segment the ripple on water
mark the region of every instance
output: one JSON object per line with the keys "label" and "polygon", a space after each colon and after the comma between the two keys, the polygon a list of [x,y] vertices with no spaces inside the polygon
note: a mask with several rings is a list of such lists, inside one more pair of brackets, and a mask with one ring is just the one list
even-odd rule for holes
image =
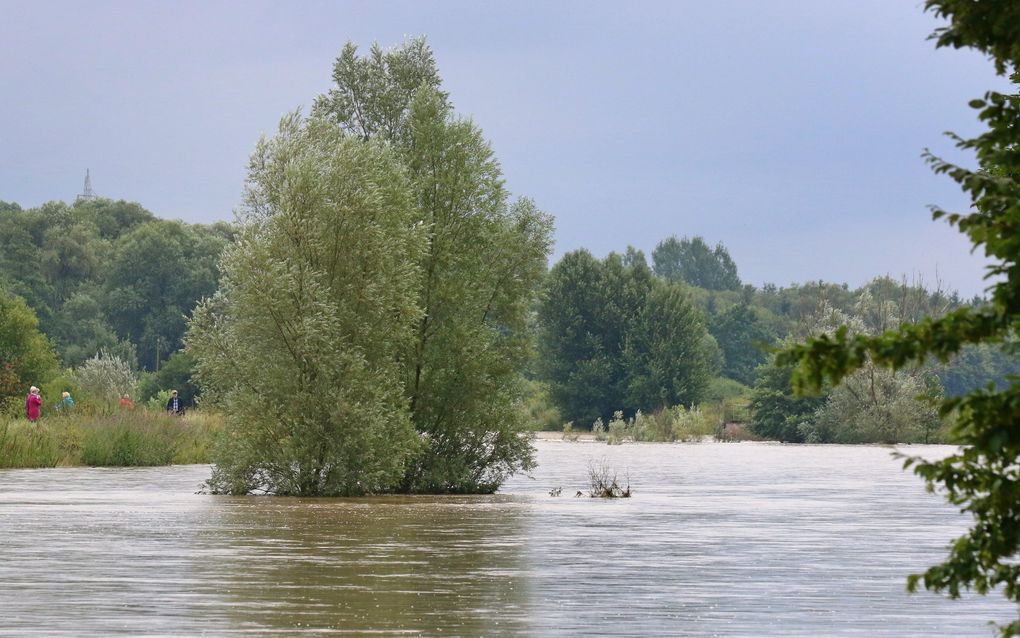
{"label": "ripple on water", "polygon": [[[952,601],[929,594],[905,595],[904,576],[940,559],[947,543],[968,521],[931,494],[882,447],[788,446],[763,444],[623,445],[538,441],[538,470],[509,480],[499,495],[472,497],[385,497],[362,499],[293,499],[214,497],[195,493],[210,472],[205,466],[132,469],[61,469],[0,472],[0,635],[280,635],[341,633],[394,635],[679,636],[989,636],[986,620],[1014,618],[1017,610],[996,596]],[[630,481],[635,497],[610,501],[569,496],[587,488],[587,462],[602,458]],[[948,448],[914,447],[913,451],[944,455]],[[557,486],[564,496],[548,495]]]}

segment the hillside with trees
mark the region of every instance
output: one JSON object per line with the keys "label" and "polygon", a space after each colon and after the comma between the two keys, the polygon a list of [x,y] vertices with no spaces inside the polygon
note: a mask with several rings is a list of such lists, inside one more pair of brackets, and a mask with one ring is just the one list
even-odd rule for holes
{"label": "hillside with trees", "polygon": [[[46,349],[53,355],[50,366],[28,365],[21,349],[11,346],[2,353],[9,383],[5,383],[4,397],[23,397],[29,384],[41,385],[61,370],[78,368],[101,352],[125,362],[130,368],[150,373],[147,392],[155,393],[161,381],[155,376],[182,347],[187,318],[200,299],[213,293],[218,285],[217,261],[224,247],[232,241],[233,232],[229,224],[197,225],[160,219],[137,203],[100,199],[73,203],[49,202],[37,208],[23,209],[17,204],[0,202],[0,289],[11,314],[4,313],[3,330],[34,321],[46,344],[37,343],[28,350]],[[19,329],[25,340],[30,331]]]}

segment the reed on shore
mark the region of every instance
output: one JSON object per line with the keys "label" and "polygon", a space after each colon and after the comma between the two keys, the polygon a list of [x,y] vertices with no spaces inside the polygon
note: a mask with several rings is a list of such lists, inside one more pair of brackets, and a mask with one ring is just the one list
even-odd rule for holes
{"label": "reed on shore", "polygon": [[214,440],[222,425],[222,417],[216,413],[191,412],[182,417],[142,410],[113,414],[64,414],[45,417],[34,423],[22,418],[0,417],[0,468],[33,468],[67,466],[110,466],[115,467],[207,463],[211,462],[210,452]]}

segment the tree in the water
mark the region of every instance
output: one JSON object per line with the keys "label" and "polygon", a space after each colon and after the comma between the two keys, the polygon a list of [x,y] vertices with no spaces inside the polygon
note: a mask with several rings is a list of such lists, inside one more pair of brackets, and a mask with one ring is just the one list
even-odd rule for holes
{"label": "tree in the water", "polygon": [[337,124],[346,134],[368,140],[382,140],[395,150],[406,172],[412,198],[412,215],[425,233],[425,246],[417,261],[422,276],[415,292],[419,313],[412,341],[400,357],[411,418],[423,442],[407,466],[401,487],[406,491],[473,492],[494,490],[507,476],[532,464],[522,405],[522,372],[532,348],[527,315],[544,273],[551,240],[551,219],[527,199],[511,202],[497,161],[479,129],[471,122],[456,115],[442,86],[432,53],[423,39],[413,39],[388,52],[375,45],[364,58],[349,43],[335,62],[333,73],[334,87],[316,101],[315,112]]}
{"label": "tree in the water", "polygon": [[[877,336],[850,333],[845,328],[792,349],[782,359],[798,365],[797,377],[803,386],[819,386],[827,380],[838,381],[873,362],[896,369],[919,365],[930,356],[946,361],[969,344],[1010,342],[1020,326],[1020,152],[1020,96],[990,91],[970,103],[988,129],[970,140],[953,136],[959,148],[974,152],[981,168],[973,170],[947,162],[926,151],[925,157],[936,173],[949,175],[971,197],[972,210],[955,214],[935,207],[933,216],[949,220],[993,261],[991,297],[986,306],[958,308],[939,318],[922,319]],[[942,400],[941,412],[956,419],[951,431],[961,450],[937,462],[914,458],[906,460],[933,490],[939,490],[974,519],[971,528],[951,545],[947,559],[908,580],[911,591],[920,585],[956,597],[967,588],[983,594],[998,588],[1013,602],[1020,602],[1020,427],[1020,384],[1014,379],[1007,388],[987,387]],[[1020,71],[1020,4],[1012,0],[927,0],[925,9],[949,21],[932,35],[939,47],[971,48],[991,58],[999,76]],[[1000,627],[1004,636],[1020,635],[1020,620]]]}
{"label": "tree in the water", "polygon": [[317,100],[311,120],[289,117],[275,138],[261,144],[251,163],[246,211],[241,217],[237,243],[224,257],[221,294],[196,312],[188,342],[208,398],[225,406],[231,429],[219,454],[213,488],[236,493],[268,488],[275,493],[328,494],[397,490],[420,492],[492,492],[512,473],[532,465],[532,450],[526,430],[522,371],[532,350],[528,319],[550,248],[551,220],[526,199],[511,202],[491,148],[471,122],[457,117],[441,87],[431,52],[421,39],[387,52],[375,46],[365,58],[348,44],[334,65],[335,88]]}
{"label": "tree in the water", "polygon": [[411,423],[401,381],[401,360],[412,343],[420,312],[414,300],[421,273],[416,262],[423,249],[426,229],[415,223],[406,175],[398,161],[383,145],[352,139],[321,118],[305,122],[296,114],[284,119],[275,138],[261,141],[250,163],[244,210],[239,214],[237,242],[223,255],[220,293],[195,310],[187,338],[187,350],[197,358],[197,375],[207,394],[227,414],[227,431],[215,453],[216,467],[209,486],[215,491],[241,494],[256,491],[285,495],[348,495],[391,489],[401,480],[411,456],[420,446]]}

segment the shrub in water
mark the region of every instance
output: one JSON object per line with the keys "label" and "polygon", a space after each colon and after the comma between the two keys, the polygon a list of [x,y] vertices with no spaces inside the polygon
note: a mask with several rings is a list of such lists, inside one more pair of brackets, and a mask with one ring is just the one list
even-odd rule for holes
{"label": "shrub in water", "polygon": [[629,435],[629,425],[623,415],[623,411],[615,411],[613,417],[609,424],[606,442],[610,445],[620,445]]}
{"label": "shrub in water", "polygon": [[589,486],[589,496],[593,498],[624,498],[632,496],[628,479],[626,487],[621,487],[618,482],[618,478],[615,470],[611,468],[604,457],[597,461],[589,460],[588,464]]}

